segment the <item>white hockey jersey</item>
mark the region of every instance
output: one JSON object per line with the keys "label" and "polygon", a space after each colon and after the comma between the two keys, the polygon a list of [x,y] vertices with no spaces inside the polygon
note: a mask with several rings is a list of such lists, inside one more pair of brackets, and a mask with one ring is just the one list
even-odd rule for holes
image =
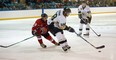
{"label": "white hockey jersey", "polygon": [[50,25],[53,21],[54,23],[54,27],[57,27],[58,28],[66,24],[66,18],[63,14],[63,10],[61,10],[57,11],[48,21],[47,24]]}
{"label": "white hockey jersey", "polygon": [[82,6],[81,4],[78,8],[78,11],[80,11],[82,15],[82,18],[88,19],[86,18],[92,16],[90,15],[92,14],[87,12],[91,12],[90,9],[89,5],[88,7],[87,5],[84,9]]}

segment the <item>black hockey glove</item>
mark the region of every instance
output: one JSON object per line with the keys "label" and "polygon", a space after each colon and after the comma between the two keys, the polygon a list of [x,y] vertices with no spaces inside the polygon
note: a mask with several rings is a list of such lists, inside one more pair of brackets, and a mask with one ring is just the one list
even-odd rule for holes
{"label": "black hockey glove", "polygon": [[66,26],[67,27],[63,30],[68,30],[70,32],[75,32],[75,31],[72,27],[68,26],[70,27]]}
{"label": "black hockey glove", "polygon": [[81,18],[81,19],[85,24],[89,23],[88,19]]}
{"label": "black hockey glove", "polygon": [[39,35],[36,31],[32,31],[32,35],[36,36],[40,36]]}
{"label": "black hockey glove", "polygon": [[71,32],[75,32],[75,30],[71,27],[67,27],[69,28],[68,31]]}

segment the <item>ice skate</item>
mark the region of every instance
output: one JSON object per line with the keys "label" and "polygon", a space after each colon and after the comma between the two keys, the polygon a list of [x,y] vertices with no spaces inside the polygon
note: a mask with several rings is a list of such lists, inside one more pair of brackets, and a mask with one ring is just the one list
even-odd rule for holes
{"label": "ice skate", "polygon": [[41,44],[39,45],[43,48],[44,48],[48,47],[44,44]]}
{"label": "ice skate", "polygon": [[66,45],[67,49],[68,49],[72,48],[68,45]]}
{"label": "ice skate", "polygon": [[68,50],[66,46],[62,47],[63,50],[66,51]]}

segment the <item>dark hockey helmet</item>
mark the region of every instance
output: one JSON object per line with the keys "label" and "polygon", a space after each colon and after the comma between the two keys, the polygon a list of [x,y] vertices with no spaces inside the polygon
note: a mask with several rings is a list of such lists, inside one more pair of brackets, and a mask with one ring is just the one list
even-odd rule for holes
{"label": "dark hockey helmet", "polygon": [[70,12],[71,14],[71,9],[67,7],[64,8],[65,16],[69,16]]}
{"label": "dark hockey helmet", "polygon": [[71,9],[68,7],[64,7],[64,11],[68,13],[71,13]]}
{"label": "dark hockey helmet", "polygon": [[42,18],[47,17],[49,16],[45,13],[41,14],[41,16]]}

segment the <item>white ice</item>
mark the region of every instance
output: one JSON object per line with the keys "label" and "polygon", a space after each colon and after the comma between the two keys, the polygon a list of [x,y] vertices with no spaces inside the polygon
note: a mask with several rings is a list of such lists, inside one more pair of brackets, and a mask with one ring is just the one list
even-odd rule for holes
{"label": "white ice", "polygon": [[[99,49],[101,50],[101,53],[97,52],[100,50],[97,50],[91,46],[83,40],[80,37],[76,36],[76,34],[68,32],[69,31],[64,31],[64,33],[68,41],[68,43],[71,47],[71,50],[67,51],[69,52],[64,52],[61,48],[60,46],[55,46],[47,40],[43,38],[44,43],[47,45],[47,48],[44,49],[40,47],[36,37],[30,39],[26,41],[8,48],[1,48],[0,46],[0,60],[116,60],[116,13],[111,13],[107,14],[94,14],[92,20],[91,27],[99,34],[101,34],[101,37],[97,37],[91,30],[90,32],[90,36],[88,37],[83,37],[86,39],[94,45],[97,46],[103,45],[107,46],[103,49]],[[4,45],[6,46],[11,44],[22,40],[31,36],[31,28],[34,23],[35,22],[37,18],[33,18],[35,19],[30,19],[12,20],[6,20],[0,21],[0,45]],[[78,33],[79,24],[79,20],[78,16],[71,16],[67,18],[67,25],[72,26]],[[56,40],[56,41],[58,40],[54,37]]]}

